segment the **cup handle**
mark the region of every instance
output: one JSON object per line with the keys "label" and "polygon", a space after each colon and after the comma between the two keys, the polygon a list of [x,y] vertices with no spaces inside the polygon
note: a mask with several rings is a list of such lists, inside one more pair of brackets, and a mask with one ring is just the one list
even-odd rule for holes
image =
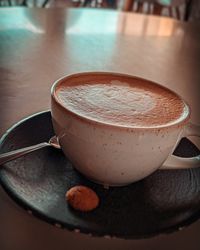
{"label": "cup handle", "polygon": [[[200,167],[200,155],[193,157],[188,158],[184,158],[172,155],[171,154],[160,168],[161,170],[170,169],[184,169],[195,168]],[[200,137],[200,127],[199,125],[195,125],[191,123],[190,122],[187,126],[183,137],[191,136],[195,136]]]}

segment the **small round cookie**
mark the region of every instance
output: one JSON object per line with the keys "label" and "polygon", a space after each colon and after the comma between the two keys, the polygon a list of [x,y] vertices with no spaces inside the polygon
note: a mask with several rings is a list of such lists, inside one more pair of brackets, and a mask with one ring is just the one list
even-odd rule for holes
{"label": "small round cookie", "polygon": [[91,189],[85,186],[79,185],[80,186],[75,186],[70,189],[66,192],[66,199],[70,205],[72,207],[77,210],[85,212],[90,211],[91,211],[96,208],[99,204],[99,198],[95,192]]}

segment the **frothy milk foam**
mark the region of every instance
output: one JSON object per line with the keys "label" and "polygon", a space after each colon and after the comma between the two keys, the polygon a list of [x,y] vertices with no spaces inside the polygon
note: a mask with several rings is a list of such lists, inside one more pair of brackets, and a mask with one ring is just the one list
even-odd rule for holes
{"label": "frothy milk foam", "polygon": [[64,82],[57,87],[56,94],[59,102],[67,109],[83,117],[108,124],[131,127],[144,127],[159,126],[171,124],[186,117],[188,112],[187,107],[180,98],[170,91],[160,86],[149,84],[145,82],[142,82],[138,79],[134,80],[114,79],[100,79],[89,81],[88,79],[78,82]]}

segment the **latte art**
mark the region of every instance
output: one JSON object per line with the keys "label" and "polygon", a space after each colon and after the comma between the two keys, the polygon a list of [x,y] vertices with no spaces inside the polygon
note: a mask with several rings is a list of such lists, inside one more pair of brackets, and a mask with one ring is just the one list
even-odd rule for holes
{"label": "latte art", "polygon": [[57,96],[60,103],[68,110],[76,114],[98,122],[120,126],[141,127],[158,126],[172,123],[184,116],[184,112],[187,113],[186,107],[180,98],[173,93],[159,86],[152,87],[152,85],[144,84],[136,82],[126,82],[116,79],[87,82],[75,83],[66,84],[62,83],[57,90]]}
{"label": "latte art", "polygon": [[145,113],[152,109],[155,105],[154,101],[148,92],[141,92],[140,89],[135,88],[131,88],[123,83],[120,85],[115,83],[117,82],[112,80],[110,85],[104,84],[94,86],[89,92],[89,89],[84,89],[83,92],[86,92],[83,98],[85,102],[92,107],[97,109],[100,107],[103,111],[112,115],[121,115],[122,113],[128,115],[133,115],[136,113]]}

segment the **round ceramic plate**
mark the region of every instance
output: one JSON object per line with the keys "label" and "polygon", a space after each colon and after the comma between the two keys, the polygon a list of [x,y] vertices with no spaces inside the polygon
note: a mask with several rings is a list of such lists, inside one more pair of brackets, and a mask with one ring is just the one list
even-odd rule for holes
{"label": "round ceramic plate", "polygon": [[[0,170],[0,176],[1,184],[10,196],[21,206],[37,217],[49,223],[69,230],[73,230],[97,236],[105,236],[125,238],[141,238],[154,236],[161,233],[169,233],[188,225],[198,219],[200,215],[200,168],[190,170],[158,171],[141,181],[124,187],[119,187],[104,189],[101,185],[95,184],[85,178],[75,170],[67,158],[63,155],[62,151],[52,148],[45,148],[35,152],[6,164]],[[0,153],[46,141],[54,134],[51,121],[51,115],[49,110],[29,117],[16,124],[2,138],[0,144]],[[91,187],[99,196],[101,201],[99,207],[93,211],[88,213],[79,212],[74,210],[69,207],[65,199],[65,193],[70,187],[82,184]],[[180,156],[189,157],[199,154],[199,151],[188,139],[183,139],[176,150],[175,154]]]}

